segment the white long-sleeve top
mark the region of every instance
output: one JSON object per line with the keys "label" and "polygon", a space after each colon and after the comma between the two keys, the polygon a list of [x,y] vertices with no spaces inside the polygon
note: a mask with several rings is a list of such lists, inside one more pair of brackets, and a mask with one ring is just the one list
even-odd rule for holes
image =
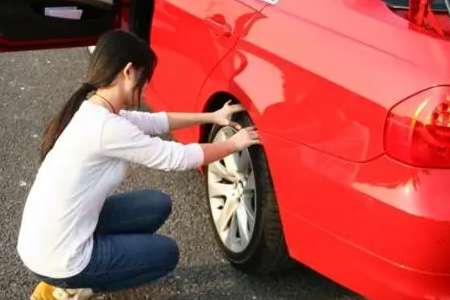
{"label": "white long-sleeve top", "polygon": [[148,136],[162,134],[170,131],[166,113],[149,113],[122,111],[119,116],[98,105],[85,101],[61,135],[41,165],[26,202],[17,246],[18,252],[24,264],[35,273],[52,278],[67,278],[80,273],[89,263],[93,246],[93,235],[105,199],[123,180],[127,162],[137,163],[152,168],[166,170],[184,170],[198,167],[203,163],[204,155],[201,147],[197,144],[184,145]]}

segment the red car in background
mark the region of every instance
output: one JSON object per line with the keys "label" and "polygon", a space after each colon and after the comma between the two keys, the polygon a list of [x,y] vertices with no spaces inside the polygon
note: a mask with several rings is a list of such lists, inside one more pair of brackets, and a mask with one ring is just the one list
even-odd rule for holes
{"label": "red car in background", "polygon": [[[261,273],[280,271],[299,261],[347,287],[371,299],[387,300],[420,299],[450,299],[450,173],[450,11],[448,1],[390,0],[193,0],[115,1],[112,5],[96,0],[51,1],[47,0],[0,0],[0,52],[91,45],[104,30],[121,28],[133,31],[150,42],[159,57],[159,63],[147,93],[147,103],[155,110],[208,112],[220,108],[229,98],[244,105],[247,113],[235,116],[237,121],[245,125],[255,124],[261,133],[263,147],[254,147],[210,165],[204,169],[213,229],[223,253],[236,266],[248,272]],[[182,142],[226,140],[234,133],[232,128],[204,127],[174,132],[175,138]],[[45,16],[45,6],[76,6],[84,11],[80,20],[70,20]]]}

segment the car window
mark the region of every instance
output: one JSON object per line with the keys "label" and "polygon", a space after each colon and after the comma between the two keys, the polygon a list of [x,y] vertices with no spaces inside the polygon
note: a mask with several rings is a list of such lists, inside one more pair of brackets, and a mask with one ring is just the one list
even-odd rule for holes
{"label": "car window", "polygon": [[[389,5],[390,7],[400,9],[407,9],[409,6],[409,0],[381,0],[383,1]],[[444,0],[437,0],[433,2],[432,7],[434,10],[439,11],[446,11],[446,8]]]}

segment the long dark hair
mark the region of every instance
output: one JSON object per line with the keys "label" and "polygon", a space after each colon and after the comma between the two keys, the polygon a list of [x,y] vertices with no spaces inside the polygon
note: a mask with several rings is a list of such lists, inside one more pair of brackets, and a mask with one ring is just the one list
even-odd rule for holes
{"label": "long dark hair", "polygon": [[142,40],[133,34],[124,31],[114,30],[103,35],[99,40],[90,61],[86,79],[82,85],[70,98],[64,105],[59,113],[55,116],[44,130],[41,145],[41,152],[40,161],[42,162],[70,121],[83,102],[88,96],[92,92],[100,88],[109,86],[113,83],[117,76],[125,67],[128,63],[132,63],[134,68],[139,69],[139,76],[135,88],[139,96],[145,84],[152,77],[156,64],[157,60],[156,56],[147,43]]}

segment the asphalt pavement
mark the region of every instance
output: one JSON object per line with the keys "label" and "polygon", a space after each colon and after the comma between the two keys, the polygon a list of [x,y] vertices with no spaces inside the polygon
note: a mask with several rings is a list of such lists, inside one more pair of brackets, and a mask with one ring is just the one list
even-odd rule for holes
{"label": "asphalt pavement", "polygon": [[[23,205],[38,168],[37,160],[39,152],[40,134],[44,125],[74,90],[80,85],[87,67],[88,55],[86,49],[68,49],[70,50],[38,51],[8,54],[0,54],[0,300],[27,300],[37,280],[21,264],[16,251],[16,244]],[[153,188],[163,190],[172,196],[174,204],[172,216],[160,232],[178,240],[181,252],[180,264],[175,273],[164,279],[140,288],[107,295],[98,295],[95,299],[144,299],[167,300],[195,299],[210,300],[222,299],[227,300],[356,300],[361,298],[311,270],[299,267],[288,273],[274,277],[252,277],[235,270],[222,257],[214,240],[208,218],[203,179],[196,171],[169,173],[151,170],[138,166],[132,166],[119,191],[125,191],[142,188]],[[45,217],[36,215],[36,222]]]}

